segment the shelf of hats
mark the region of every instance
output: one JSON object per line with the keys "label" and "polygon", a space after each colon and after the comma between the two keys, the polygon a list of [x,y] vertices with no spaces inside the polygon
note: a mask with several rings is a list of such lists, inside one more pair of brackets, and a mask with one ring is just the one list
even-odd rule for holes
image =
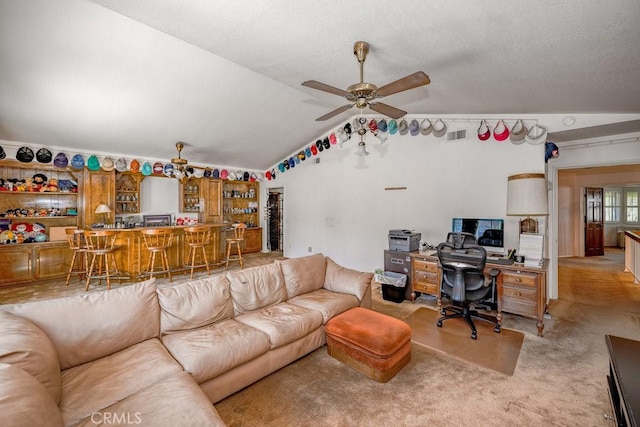
{"label": "shelf of hats", "polygon": [[[58,161],[57,164],[49,164],[52,160],[52,155],[49,150],[41,149],[35,154],[28,148],[17,153],[17,161],[4,160],[0,171],[0,244],[44,242],[48,240],[51,229],[57,230],[67,226],[76,226],[78,217],[78,180],[76,174]],[[28,165],[26,160],[37,158],[38,164]]]}

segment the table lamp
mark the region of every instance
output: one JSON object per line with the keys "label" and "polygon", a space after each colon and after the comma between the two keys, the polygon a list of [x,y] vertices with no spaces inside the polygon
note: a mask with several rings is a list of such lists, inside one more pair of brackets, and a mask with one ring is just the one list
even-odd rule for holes
{"label": "table lamp", "polygon": [[538,233],[538,221],[530,217],[533,216],[544,216],[548,215],[548,207],[547,184],[545,175],[541,173],[526,173],[510,176],[508,177],[507,200],[507,216],[527,217],[520,222],[520,233]]}
{"label": "table lamp", "polygon": [[106,225],[106,216],[112,212],[108,205],[102,204],[101,204],[95,209],[95,214],[102,214],[102,223]]}

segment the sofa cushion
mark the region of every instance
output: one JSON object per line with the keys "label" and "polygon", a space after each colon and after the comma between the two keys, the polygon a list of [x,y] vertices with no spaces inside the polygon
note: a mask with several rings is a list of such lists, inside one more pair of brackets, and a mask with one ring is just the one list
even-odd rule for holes
{"label": "sofa cushion", "polygon": [[51,396],[56,405],[60,402],[61,384],[60,367],[56,350],[53,344],[43,331],[28,320],[4,311],[0,311],[0,363],[5,363],[13,365],[29,373],[42,383]]}
{"label": "sofa cushion", "polygon": [[360,302],[355,296],[347,294],[332,292],[325,289],[318,289],[318,290],[291,298],[286,302],[321,312],[323,316],[323,323],[325,323],[330,319],[343,312],[355,307],[359,306]]}
{"label": "sofa cushion", "polygon": [[91,414],[125,399],[149,386],[160,382],[166,378],[182,370],[181,366],[176,362],[157,338],[153,338],[106,357],[71,368],[62,372],[62,396],[60,407],[66,425],[74,424],[81,420],[91,416]]}
{"label": "sofa cushion", "polygon": [[243,323],[259,330],[268,335],[270,343],[270,349],[274,349],[285,345],[295,341],[307,335],[323,325],[323,315],[318,311],[309,309],[291,304],[287,302],[283,302],[274,306],[268,307],[261,310],[248,313],[236,317],[237,321]]}
{"label": "sofa cushion", "polygon": [[265,333],[232,319],[228,319],[199,329],[166,335],[162,339],[163,343],[173,356],[194,379],[198,384],[202,383],[246,362],[250,361],[269,350],[270,344],[269,339]]}
{"label": "sofa cushion", "polygon": [[326,261],[324,255],[320,254],[313,255],[285,260],[278,260],[274,261],[281,266],[282,271],[288,296],[290,298],[316,290],[323,287],[326,269]]}
{"label": "sofa cushion", "polygon": [[14,365],[0,363],[0,425],[5,427],[36,426],[63,426],[63,420],[59,409],[44,386],[33,376]]}
{"label": "sofa cushion", "polygon": [[225,426],[225,424],[205,394],[186,372],[177,372],[157,383],[140,390],[128,397],[96,412],[79,422],[76,426],[117,425],[132,425],[162,427],[179,427]]}
{"label": "sofa cushion", "polygon": [[193,280],[178,284],[157,287],[157,292],[161,309],[160,325],[162,334],[198,328],[233,317],[233,307],[230,296],[229,282],[225,275],[219,275],[197,280]]}
{"label": "sofa cushion", "polygon": [[240,314],[256,310],[273,305],[286,300],[287,294],[281,269],[279,264],[272,263],[265,265],[227,273],[227,276],[230,282],[230,287],[235,313]]}
{"label": "sofa cushion", "polygon": [[56,348],[61,368],[64,370],[111,354],[153,337],[159,336],[159,306],[156,293],[155,278],[144,282],[103,291],[91,292],[78,296],[47,300],[5,306],[1,308],[28,319],[45,332]]}
{"label": "sofa cushion", "polygon": [[373,273],[361,272],[343,267],[334,262],[331,258],[327,257],[327,265],[324,288],[335,292],[351,294],[362,300],[367,290],[370,286],[371,281],[373,277]]}

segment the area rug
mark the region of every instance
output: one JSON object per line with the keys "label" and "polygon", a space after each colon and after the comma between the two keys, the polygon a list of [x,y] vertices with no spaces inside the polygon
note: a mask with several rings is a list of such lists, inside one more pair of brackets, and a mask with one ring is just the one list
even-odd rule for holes
{"label": "area rug", "polygon": [[470,328],[463,319],[451,319],[443,321],[443,327],[437,327],[436,323],[440,312],[426,308],[420,308],[403,320],[412,327],[412,341],[416,343],[442,352],[465,361],[512,376],[515,370],[524,338],[524,334],[519,332],[503,328],[499,334],[495,333],[492,325],[482,321],[475,321],[477,336],[476,341],[470,338]]}

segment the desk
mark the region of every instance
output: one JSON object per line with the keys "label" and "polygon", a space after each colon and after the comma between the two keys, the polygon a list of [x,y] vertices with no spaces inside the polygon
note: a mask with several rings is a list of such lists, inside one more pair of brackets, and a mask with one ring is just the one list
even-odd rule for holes
{"label": "desk", "polygon": [[610,358],[609,374],[607,378],[609,387],[609,394],[617,426],[638,426],[636,418],[640,412],[640,341],[632,340],[609,335],[605,335],[605,339]]}
{"label": "desk", "polygon": [[[547,309],[547,280],[548,260],[545,259],[541,267],[530,267],[519,264],[506,265],[493,263],[488,259],[485,265],[485,274],[488,275],[491,269],[501,270],[497,280],[497,320],[501,324],[503,317],[503,312],[506,312],[537,320],[538,336],[543,336],[544,323],[543,319]],[[437,297],[438,309],[442,308],[440,287],[441,279],[441,271],[437,256],[422,252],[416,251],[411,253],[411,301],[415,300],[416,292],[428,293]]]}

